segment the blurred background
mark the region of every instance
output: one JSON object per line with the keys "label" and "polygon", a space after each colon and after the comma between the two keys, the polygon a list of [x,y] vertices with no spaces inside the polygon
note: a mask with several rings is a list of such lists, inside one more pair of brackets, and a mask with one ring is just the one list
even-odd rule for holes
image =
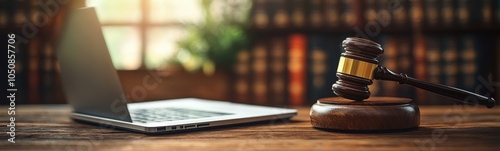
{"label": "blurred background", "polygon": [[[138,100],[131,98],[130,102],[189,97],[194,97],[273,106],[289,106],[312,105],[318,98],[335,96],[330,87],[338,79],[335,75],[341,51],[340,42],[347,37],[355,36],[368,38],[381,44],[386,51],[380,59],[382,65],[397,72],[402,72],[419,79],[461,88],[500,99],[499,91],[489,91],[500,88],[500,4],[497,0],[219,0],[70,0],[66,1],[44,0],[0,0],[0,28],[3,33],[13,32],[22,36],[24,26],[47,22],[44,26],[36,26],[37,31],[31,37],[27,37],[28,43],[20,45],[17,50],[16,65],[18,97],[16,104],[55,104],[66,103],[61,86],[58,63],[55,55],[62,24],[71,10],[87,6],[96,7],[107,45],[123,86],[124,92],[130,95],[135,87],[142,86],[144,77],[152,73],[157,74],[161,81],[158,86],[145,92],[144,97]],[[456,103],[449,99],[397,83],[376,81],[369,87],[373,96],[395,96],[412,98],[419,104],[451,104]]]}

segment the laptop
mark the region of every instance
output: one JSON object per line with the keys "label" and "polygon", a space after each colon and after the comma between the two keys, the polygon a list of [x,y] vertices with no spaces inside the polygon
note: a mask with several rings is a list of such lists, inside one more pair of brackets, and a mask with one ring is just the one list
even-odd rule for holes
{"label": "laptop", "polygon": [[243,123],[290,118],[297,114],[297,109],[292,109],[260,106],[194,98],[187,98],[134,103],[127,103],[127,98],[124,93],[118,76],[114,67],[102,33],[99,21],[94,8],[90,7],[73,10],[65,24],[57,50],[57,55],[60,65],[62,84],[67,100],[73,109],[72,119],[84,122],[115,127],[141,133],[160,133],[177,132],[196,129]]}

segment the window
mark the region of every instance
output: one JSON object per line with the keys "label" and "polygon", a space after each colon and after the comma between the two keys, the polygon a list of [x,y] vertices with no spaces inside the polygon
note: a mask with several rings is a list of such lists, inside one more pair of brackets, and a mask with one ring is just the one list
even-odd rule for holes
{"label": "window", "polygon": [[177,41],[185,37],[185,33],[186,23],[195,23],[202,20],[201,0],[86,0],[87,6],[95,7],[102,26],[103,33],[114,64],[115,68],[121,70],[151,69],[155,69],[166,63],[170,59],[174,57],[174,55],[178,50]]}

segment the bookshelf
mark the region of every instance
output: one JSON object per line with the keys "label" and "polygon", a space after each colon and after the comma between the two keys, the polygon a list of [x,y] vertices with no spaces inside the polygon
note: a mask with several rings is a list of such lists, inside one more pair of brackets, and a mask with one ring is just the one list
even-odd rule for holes
{"label": "bookshelf", "polygon": [[[398,72],[404,72],[418,79],[455,86],[471,91],[480,88],[480,93],[493,95],[500,99],[500,91],[490,92],[487,88],[499,89],[500,71],[500,49],[500,1],[495,0],[277,0],[252,0],[250,35],[252,45],[238,53],[230,73],[216,73],[217,77],[211,77],[220,83],[215,93],[205,92],[206,84],[214,84],[213,81],[203,82],[204,76],[196,76],[185,73],[177,78],[189,77],[185,81],[197,81],[196,86],[204,90],[199,93],[163,94],[163,90],[177,90],[166,85],[152,93],[149,99],[171,98],[192,96],[255,104],[280,106],[297,105],[311,105],[317,98],[332,96],[331,86],[337,79],[335,74],[341,49],[340,42],[348,36],[365,36],[382,44],[386,51],[382,59],[382,64]],[[19,46],[16,67],[19,92],[25,92],[18,97],[19,104],[53,103],[64,103],[64,96],[60,85],[55,48],[63,19],[71,9],[85,6],[85,0],[74,0],[67,4],[60,5],[58,13],[53,17],[49,17],[47,25],[38,28],[38,33],[29,39],[29,43]],[[31,22],[42,19],[39,14],[44,11],[37,5],[42,0],[0,0],[0,30],[4,33],[11,32],[18,33],[22,32],[22,26],[26,21]],[[414,98],[418,104],[452,104],[454,101],[439,101],[447,99],[417,89],[388,82],[375,81],[369,88],[373,96],[396,96]],[[118,71],[121,77],[132,79],[147,72],[143,70],[136,71]],[[482,81],[493,81],[486,85]]]}
{"label": "bookshelf", "polygon": [[[266,47],[267,54],[272,54],[281,50],[270,48],[275,45],[283,45],[287,55],[286,61],[288,66],[281,69],[275,69],[280,63],[275,61],[284,59],[268,55],[267,64],[262,67],[270,71],[267,78],[286,80],[286,97],[284,102],[272,97],[277,93],[271,90],[265,89],[267,97],[254,97],[250,90],[256,91],[260,88],[252,86],[253,80],[247,80],[248,84],[239,81],[238,85],[247,85],[249,91],[238,91],[238,99],[246,100],[247,103],[285,105],[311,105],[317,98],[332,96],[331,86],[337,79],[335,72],[340,53],[343,51],[340,46],[342,40],[350,36],[360,36],[379,42],[385,50],[381,64],[398,72],[403,72],[416,78],[437,83],[453,86],[472,91],[484,85],[479,79],[487,79],[491,76],[493,81],[500,81],[499,70],[500,63],[496,58],[500,57],[499,50],[500,10],[500,2],[493,0],[389,0],[254,0],[251,16],[252,25],[249,30],[254,39],[252,47]],[[373,96],[396,96],[413,98],[419,104],[453,104],[455,101],[443,101],[449,99],[407,86],[389,82],[376,81],[369,87]],[[240,70],[239,66],[255,63],[255,57],[249,54],[249,58],[237,59],[235,70]],[[248,74],[235,74],[234,78],[244,77],[248,79],[255,79],[254,72],[250,70]],[[288,73],[278,78],[273,70],[284,70]],[[295,73],[304,73],[303,80],[297,80]],[[486,95],[494,95],[493,91],[484,90],[480,92]],[[297,47],[297,41],[306,45],[305,50]],[[281,40],[264,40],[269,37],[274,37]],[[255,49],[249,49],[247,53],[252,54]],[[259,78],[266,78],[266,75],[260,74]],[[299,69],[289,66],[304,66]],[[272,87],[272,79],[267,87]],[[496,91],[496,100],[500,94]],[[259,41],[266,41],[265,46]],[[303,61],[296,58],[306,58]],[[297,51],[306,51],[298,54]]]}
{"label": "bookshelf", "polygon": [[[83,6],[83,0],[77,0],[64,3],[64,1],[54,3],[50,3],[40,0],[0,0],[0,29],[3,34],[12,33],[16,34],[16,39],[19,43],[16,52],[16,87],[19,93],[15,103],[24,104],[32,104],[43,103],[47,104],[60,103],[64,103],[64,97],[61,86],[58,70],[58,63],[55,55],[55,51],[57,44],[58,36],[60,32],[62,23],[65,17],[72,8]],[[48,10],[44,9],[43,4],[49,6]]]}

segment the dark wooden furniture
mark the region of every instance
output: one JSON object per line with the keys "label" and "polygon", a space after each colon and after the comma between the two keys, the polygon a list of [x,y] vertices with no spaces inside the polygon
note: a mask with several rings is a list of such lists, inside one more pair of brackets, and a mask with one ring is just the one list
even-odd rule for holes
{"label": "dark wooden furniture", "polygon": [[412,100],[408,98],[388,97],[371,97],[362,101],[356,101],[347,99],[340,97],[330,97],[328,98],[320,98],[311,108],[310,115],[311,123],[314,127],[327,129],[344,130],[393,130],[409,129],[418,127],[420,122],[420,115],[418,106],[411,102]]}
{"label": "dark wooden furniture", "polygon": [[[383,133],[357,133],[325,131],[312,128],[309,118],[309,107],[299,107],[299,115],[293,118],[290,122],[276,121],[270,121],[197,131],[192,132],[153,136],[141,134],[120,130],[106,129],[91,125],[76,123],[69,118],[70,112],[69,106],[63,105],[38,105],[28,106],[18,105],[16,112],[16,144],[7,142],[7,136],[4,132],[0,136],[0,144],[2,150],[16,149],[29,150],[153,150],[285,150],[390,150],[398,151],[405,150],[445,150],[456,151],[498,150],[500,143],[500,108],[487,109],[481,106],[474,108],[468,107],[464,108],[449,106],[421,106],[421,123],[419,128],[414,130]],[[0,116],[0,125],[6,125],[8,118],[6,111],[1,111]],[[0,131],[7,132],[6,126],[1,126]],[[1,106],[0,109],[7,109],[7,106]]]}

